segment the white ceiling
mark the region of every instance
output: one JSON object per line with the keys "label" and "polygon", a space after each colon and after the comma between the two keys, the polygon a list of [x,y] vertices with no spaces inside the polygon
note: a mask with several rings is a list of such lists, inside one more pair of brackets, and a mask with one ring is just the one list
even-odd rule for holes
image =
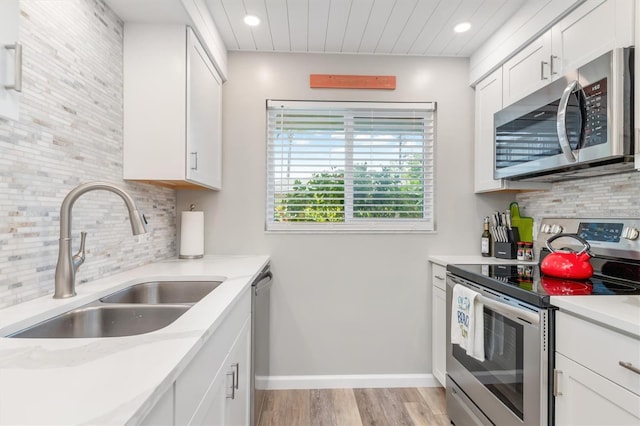
{"label": "white ceiling", "polygon": [[[305,52],[378,54],[468,57],[528,0],[205,0],[228,50],[233,51]],[[260,26],[252,28],[243,23],[243,17],[247,14],[257,15],[262,21]],[[464,21],[472,22],[472,29],[459,35],[453,31],[453,26]]]}

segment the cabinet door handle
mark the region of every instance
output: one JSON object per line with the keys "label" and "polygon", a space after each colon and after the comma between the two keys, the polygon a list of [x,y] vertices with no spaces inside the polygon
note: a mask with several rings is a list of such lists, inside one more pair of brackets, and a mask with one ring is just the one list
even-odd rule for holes
{"label": "cabinet door handle", "polygon": [[5,50],[15,50],[14,73],[14,83],[9,85],[5,85],[4,88],[14,90],[17,92],[22,92],[22,44],[17,42],[16,43],[4,45]]}
{"label": "cabinet door handle", "polygon": [[541,61],[540,68],[540,79],[542,80],[546,80],[547,78],[546,76],[545,78],[544,69],[545,65],[548,65],[548,62],[544,61]]}
{"label": "cabinet door handle", "polygon": [[230,371],[232,372],[227,372],[226,375],[227,377],[231,376],[231,385],[230,390],[231,388],[231,393],[230,395],[227,388],[227,391],[226,398],[229,399],[235,399],[235,392],[236,388],[235,386],[236,380],[236,376],[235,371]]}
{"label": "cabinet door handle", "polygon": [[551,75],[555,75],[558,74],[558,73],[554,71],[554,59],[558,59],[558,56],[554,55],[551,55],[550,58],[550,73]]}
{"label": "cabinet door handle", "polygon": [[562,372],[561,370],[554,369],[554,375],[553,392],[553,396],[562,396],[563,394],[559,389],[559,375],[563,373]]}
{"label": "cabinet door handle", "polygon": [[630,362],[619,361],[619,365],[637,374],[640,374],[640,368],[636,367]]}
{"label": "cabinet door handle", "polygon": [[198,168],[198,157],[197,152],[191,152],[191,154],[193,158],[191,170],[197,170]]}
{"label": "cabinet door handle", "polygon": [[233,385],[235,390],[239,389],[239,363],[235,363],[231,365],[232,369],[234,369],[234,381]]}

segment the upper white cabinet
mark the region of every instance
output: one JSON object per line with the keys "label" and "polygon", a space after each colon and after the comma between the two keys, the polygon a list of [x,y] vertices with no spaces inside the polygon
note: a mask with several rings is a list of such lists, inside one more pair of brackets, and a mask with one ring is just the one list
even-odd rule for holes
{"label": "upper white cabinet", "polygon": [[551,28],[552,70],[555,76],[562,76],[567,72],[575,69],[588,62],[617,47],[626,47],[634,45],[634,0],[593,0],[586,2],[565,18]]}
{"label": "upper white cabinet", "polygon": [[22,47],[18,40],[19,32],[19,4],[18,0],[2,0],[0,3],[0,116],[11,119],[17,120],[19,115],[19,108],[22,74]]}
{"label": "upper white cabinet", "polygon": [[504,77],[503,86],[503,95],[502,97],[504,106],[508,105],[544,86],[551,81],[550,58],[551,60],[551,33],[547,32],[527,46],[521,51],[503,65],[503,73]]}
{"label": "upper white cabinet", "polygon": [[475,86],[475,110],[474,167],[474,188],[476,193],[505,190],[532,189],[542,189],[547,188],[549,184],[526,182],[510,181],[503,179],[494,179],[494,155],[495,149],[494,126],[494,113],[502,109],[503,77],[503,68],[499,68]]}
{"label": "upper white cabinet", "polygon": [[584,3],[503,64],[503,105],[507,106],[580,66],[617,47],[626,47],[634,44],[634,7],[633,0],[593,0]]}
{"label": "upper white cabinet", "polygon": [[124,38],[124,178],[176,188],[202,188],[219,189],[221,185],[221,88],[222,80],[192,30],[184,25],[126,23]]}

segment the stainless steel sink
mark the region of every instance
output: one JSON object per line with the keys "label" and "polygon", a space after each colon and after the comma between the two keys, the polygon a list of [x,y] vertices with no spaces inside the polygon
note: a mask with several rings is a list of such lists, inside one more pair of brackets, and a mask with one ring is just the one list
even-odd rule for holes
{"label": "stainless steel sink", "polygon": [[105,303],[136,304],[193,304],[199,301],[221,284],[221,281],[154,281],[134,285],[102,298],[101,302]]}
{"label": "stainless steel sink", "polygon": [[220,285],[222,281],[152,281],[133,285],[83,306],[47,320],[8,336],[15,338],[96,338],[129,336],[152,332],[168,326],[190,308]]}
{"label": "stainless steel sink", "polygon": [[151,306],[147,305],[105,305],[94,303],[65,313],[8,336],[16,338],[93,338],[126,336],[143,334],[163,328],[170,324],[187,311],[190,306],[180,305]]}

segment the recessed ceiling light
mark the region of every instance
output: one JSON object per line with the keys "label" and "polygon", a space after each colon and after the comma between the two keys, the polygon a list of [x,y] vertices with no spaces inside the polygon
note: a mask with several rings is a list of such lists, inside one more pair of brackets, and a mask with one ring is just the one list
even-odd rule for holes
{"label": "recessed ceiling light", "polygon": [[467,22],[463,22],[458,24],[454,27],[454,31],[457,33],[462,33],[468,31],[471,27],[471,23]]}
{"label": "recessed ceiling light", "polygon": [[246,15],[244,18],[244,23],[250,26],[255,26],[259,25],[261,21],[260,18],[254,15]]}

